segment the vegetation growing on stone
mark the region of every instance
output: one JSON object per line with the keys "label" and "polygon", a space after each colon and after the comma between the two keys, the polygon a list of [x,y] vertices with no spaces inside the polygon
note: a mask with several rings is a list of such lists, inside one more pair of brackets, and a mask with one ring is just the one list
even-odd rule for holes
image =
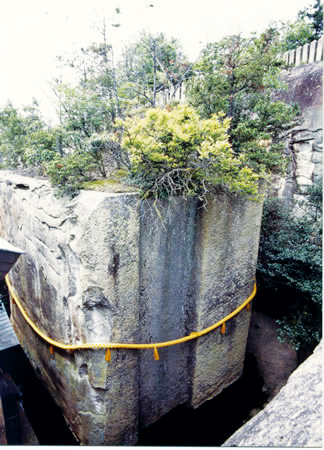
{"label": "vegetation growing on stone", "polygon": [[[76,195],[84,182],[100,177],[107,178],[112,170],[124,167],[130,171],[130,181],[141,186],[144,195],[200,195],[207,185],[218,186],[233,192],[255,194],[256,180],[284,167],[283,138],[295,123],[296,107],[272,99],[273,90],[279,87],[278,76],[282,64],[278,59],[277,33],[273,29],[263,33],[260,38],[243,39],[236,35],[207,46],[194,68],[189,64],[176,40],[169,40],[161,33],[156,36],[145,33],[125,51],[124,58],[116,68],[113,63],[112,50],[103,31],[101,43],[91,45],[70,60],[60,62],[73,70],[79,79],[76,85],[70,86],[59,80],[54,81],[53,88],[57,97],[60,125],[54,128],[47,126],[36,109],[21,115],[12,105],[1,112],[1,151],[6,165],[15,167],[38,166],[41,174],[46,174],[62,194]],[[195,112],[184,104],[179,110],[173,107],[176,92],[180,92],[187,82],[186,94]],[[126,138],[134,132],[135,123],[143,127],[143,137],[137,132],[137,146],[142,145],[135,158],[135,149]],[[125,151],[113,139],[121,119],[127,129],[124,136]],[[213,129],[199,125],[198,114],[202,120],[201,124],[216,124],[215,116],[223,130],[217,137]],[[157,119],[149,131],[154,137],[145,134],[143,122],[148,115]],[[151,150],[153,139],[160,146],[169,139],[164,153]],[[172,137],[163,136],[158,129],[162,122]],[[185,108],[188,119],[174,119]],[[168,104],[163,113],[157,104]],[[152,106],[158,109],[146,113],[147,108]],[[179,147],[171,150],[170,145]]]}
{"label": "vegetation growing on stone", "polygon": [[257,277],[265,310],[276,317],[280,326],[279,331],[280,338],[290,342],[297,348],[313,347],[320,341],[322,325],[322,314],[321,310],[322,296],[322,183],[316,183],[313,187],[309,187],[303,191],[304,200],[299,204],[303,211],[303,215],[297,217],[292,208],[285,208],[278,199],[272,199],[265,203],[261,234],[259,258]]}
{"label": "vegetation growing on stone", "polygon": [[118,124],[123,127],[124,131],[122,146],[129,151],[131,163],[131,174],[135,183],[143,189],[144,196],[165,197],[172,195],[185,195],[190,196],[203,195],[213,187],[218,187],[229,191],[256,195],[258,191],[258,176],[247,166],[247,162],[243,155],[237,156],[233,153],[227,132],[230,126],[230,119],[225,117],[222,113],[212,115],[209,119],[202,120],[192,107],[184,106],[177,106],[173,108],[163,109],[157,108],[148,110],[143,118],[130,118]]}
{"label": "vegetation growing on stone", "polygon": [[278,59],[278,33],[273,29],[269,29],[258,38],[244,39],[239,36],[230,36],[217,43],[209,44],[202,54],[201,58],[194,67],[194,75],[188,82],[187,94],[190,104],[197,108],[200,115],[206,118],[219,111],[224,111],[227,117],[232,118],[229,130],[229,140],[236,155],[244,155],[250,166],[258,173],[273,171],[280,172],[285,164],[282,155],[284,143],[284,137],[295,124],[295,120],[298,110],[296,106],[272,99],[274,91],[282,87],[279,81],[279,75],[284,63]]}
{"label": "vegetation growing on stone", "polygon": [[[294,23],[274,25],[258,37],[254,35],[247,39],[237,36],[230,36],[207,46],[196,63],[192,65],[183,53],[178,40],[166,38],[163,34],[142,33],[138,40],[127,47],[119,64],[114,64],[112,45],[108,44],[104,28],[101,41],[83,49],[70,60],[59,59],[65,68],[69,67],[78,78],[74,85],[65,84],[60,78],[53,81],[53,89],[57,98],[59,125],[52,127],[43,119],[36,102],[20,111],[9,103],[0,110],[0,163],[2,167],[19,168],[36,168],[39,175],[46,175],[61,195],[75,196],[83,188],[99,189],[126,181],[140,188],[143,197],[166,197],[171,195],[202,196],[209,190],[220,189],[241,194],[257,195],[257,182],[275,172],[284,172],[287,160],[284,156],[284,141],[297,121],[298,107],[274,99],[274,91],[285,88],[279,81],[279,73],[285,65],[277,55],[319,38],[323,34],[322,7],[320,0],[315,0],[314,5],[301,11]],[[309,209],[303,219],[294,218],[290,213],[267,203],[261,245],[259,276],[265,288],[286,291],[289,298],[296,296],[296,305],[289,307],[283,328],[298,346],[303,338],[309,342],[318,337],[306,331],[313,328],[313,315],[318,312],[319,246],[314,236],[318,236],[318,220],[311,219]],[[175,98],[183,102],[182,91],[185,86],[187,103],[177,107]],[[115,180],[114,172],[123,168],[123,176]]]}

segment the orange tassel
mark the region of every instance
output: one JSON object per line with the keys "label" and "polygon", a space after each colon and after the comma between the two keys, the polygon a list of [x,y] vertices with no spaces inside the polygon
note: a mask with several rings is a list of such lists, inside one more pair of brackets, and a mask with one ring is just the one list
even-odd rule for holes
{"label": "orange tassel", "polygon": [[160,359],[158,351],[156,347],[154,347],[154,358],[155,360],[159,360]]}
{"label": "orange tassel", "polygon": [[54,350],[53,345],[50,345],[50,354],[53,355],[54,354]]}
{"label": "orange tassel", "polygon": [[250,301],[246,306],[246,309],[249,310],[250,310],[251,306],[251,305]]}
{"label": "orange tassel", "polygon": [[105,356],[105,360],[108,362],[112,361],[111,360],[111,352],[110,348],[107,348]]}
{"label": "orange tassel", "polygon": [[226,332],[226,323],[224,322],[221,327],[221,334],[225,334]]}

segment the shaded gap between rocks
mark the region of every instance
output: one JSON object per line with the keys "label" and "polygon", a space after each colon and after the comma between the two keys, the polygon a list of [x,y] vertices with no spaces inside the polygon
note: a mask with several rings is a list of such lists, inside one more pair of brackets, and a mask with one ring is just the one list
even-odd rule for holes
{"label": "shaded gap between rocks", "polygon": [[172,410],[153,424],[140,431],[137,445],[142,446],[220,446],[239,428],[257,412],[262,409],[267,401],[267,396],[262,392],[263,380],[258,374],[256,358],[250,354],[246,354],[242,376],[230,386],[213,399],[206,402],[198,408],[194,409],[181,405]]}

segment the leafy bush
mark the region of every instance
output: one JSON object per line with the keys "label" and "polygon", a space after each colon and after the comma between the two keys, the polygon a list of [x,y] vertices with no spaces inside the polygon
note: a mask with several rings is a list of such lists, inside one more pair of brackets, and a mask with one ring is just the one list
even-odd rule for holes
{"label": "leafy bush", "polygon": [[61,196],[67,195],[74,198],[82,187],[83,182],[89,180],[91,172],[97,168],[91,155],[84,153],[81,154],[77,153],[72,153],[63,157],[58,156],[49,163],[47,167],[47,174],[53,186],[55,186],[58,190],[58,195]]}
{"label": "leafy bush", "polygon": [[314,4],[308,6],[302,10],[299,11],[295,22],[291,23],[289,22],[280,24],[279,28],[281,35],[281,39],[282,51],[292,50],[318,39],[323,35],[323,5],[321,0],[315,0]]}
{"label": "leafy bush", "polygon": [[21,113],[9,102],[0,112],[0,153],[4,159],[5,166],[15,168],[31,166],[44,170],[44,165],[56,156],[56,132],[48,127],[43,120],[36,101],[34,101],[32,105],[23,109],[23,113]]}
{"label": "leafy bush", "polygon": [[279,333],[280,339],[289,341],[298,348],[316,345],[319,341],[321,334],[322,315],[321,311],[322,293],[322,252],[321,235],[322,195],[321,184],[303,191],[305,196],[308,200],[301,203],[305,213],[302,217],[295,217],[291,210],[284,208],[280,200],[270,200],[265,203],[261,234],[259,258],[257,276],[260,289],[260,297],[265,304],[264,309],[276,317],[280,326]]}
{"label": "leafy bush", "polygon": [[285,168],[285,161],[283,154],[285,136],[294,125],[298,110],[297,106],[292,106],[280,101],[275,101],[273,94],[275,90],[283,87],[279,79],[280,72],[284,63],[278,59],[279,48],[277,44],[278,33],[273,29],[269,29],[258,38],[244,39],[240,36],[229,36],[216,43],[209,44],[203,51],[201,57],[194,67],[194,76],[187,82],[186,95],[191,105],[196,108],[201,117],[206,118],[219,111],[224,111],[227,117],[231,118],[229,137],[233,150],[237,155],[241,154],[246,156],[248,166],[258,173],[270,172],[279,172]]}
{"label": "leafy bush", "polygon": [[43,170],[48,162],[55,158],[57,154],[56,147],[56,139],[55,132],[49,131],[43,129],[39,129],[27,136],[26,143],[24,150],[24,157],[26,165],[28,165],[41,168]]}
{"label": "leafy bush", "polygon": [[148,109],[144,118],[129,118],[117,124],[124,127],[122,144],[129,152],[132,165],[131,172],[134,182],[141,187],[145,196],[164,197],[183,194],[188,196],[203,195],[211,189],[216,187],[233,192],[257,195],[258,189],[258,176],[247,166],[244,157],[237,157],[233,154],[227,133],[231,119],[225,118],[223,114],[214,114],[208,119],[202,121],[193,108],[188,106],[178,106],[173,109]]}

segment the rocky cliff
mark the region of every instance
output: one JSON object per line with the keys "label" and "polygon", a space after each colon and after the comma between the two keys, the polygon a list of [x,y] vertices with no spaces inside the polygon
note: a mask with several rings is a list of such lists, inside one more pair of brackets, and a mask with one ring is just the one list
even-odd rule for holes
{"label": "rocky cliff", "polygon": [[322,447],[322,393],[323,347],[322,342],[310,357],[293,372],[287,383],[273,400],[259,413],[242,427],[222,445],[226,447]]}
{"label": "rocky cliff", "polygon": [[287,84],[287,88],[275,97],[290,103],[297,103],[302,114],[300,123],[293,131],[291,139],[287,143],[286,152],[289,160],[289,164],[287,174],[285,178],[275,177],[273,188],[276,194],[280,197],[288,204],[294,199],[298,199],[298,189],[300,186],[311,185],[322,176],[323,129],[323,96],[322,92],[323,80],[323,67],[322,62],[316,62],[309,64],[295,67],[287,71],[282,74],[282,81]]}
{"label": "rocky cliff", "polygon": [[[175,339],[206,328],[234,310],[252,291],[257,257],[262,204],[227,195],[211,196],[204,208],[197,200],[178,198],[157,205],[150,201],[140,201],[136,192],[118,193],[83,191],[73,200],[57,199],[47,181],[19,176],[0,170],[0,235],[25,251],[10,273],[10,280],[23,305],[37,326],[53,339],[69,344],[118,342],[139,343],[158,342]],[[217,394],[241,375],[251,312],[245,310],[227,323],[225,335],[218,329],[196,340],[159,350],[160,360],[154,360],[152,350],[112,349],[111,362],[105,362],[105,350],[80,350],[69,352],[57,349],[51,354],[49,345],[33,332],[13,304],[12,320],[20,342],[35,368],[60,406],[69,425],[81,443],[87,445],[136,444],[138,428],[148,425],[182,402],[194,408]]]}

